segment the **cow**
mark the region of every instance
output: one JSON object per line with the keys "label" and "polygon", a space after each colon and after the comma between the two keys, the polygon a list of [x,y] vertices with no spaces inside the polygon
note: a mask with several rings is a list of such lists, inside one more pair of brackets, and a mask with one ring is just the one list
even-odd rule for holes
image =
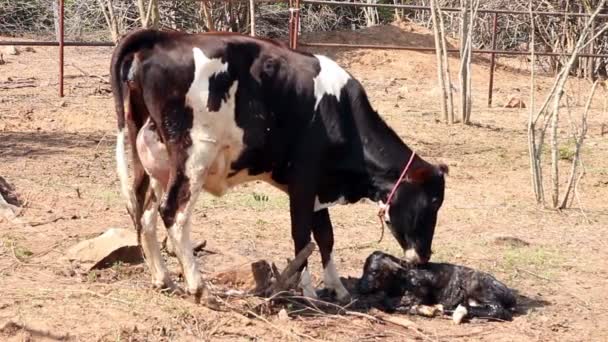
{"label": "cow", "polygon": [[385,306],[390,310],[404,311],[415,314],[426,315],[434,315],[436,311],[443,313],[452,313],[453,320],[458,324],[465,318],[479,317],[503,320],[511,320],[513,311],[516,305],[516,298],[512,291],[504,284],[496,279],[492,275],[463,266],[446,263],[429,262],[423,265],[414,266],[389,254],[379,251],[375,251],[366,259],[363,270],[363,274],[358,283],[358,290],[360,294],[365,295],[383,291],[385,295]]}
{"label": "cow", "polygon": [[[354,203],[366,197],[384,207],[383,218],[411,263],[426,263],[429,259],[438,213],[444,199],[446,165],[428,163],[407,146],[372,107],[364,89],[357,79],[328,57],[291,49],[276,41],[231,33],[203,33],[193,34],[147,29],[140,29],[124,35],[113,51],[110,72],[117,117],[116,166],[128,212],[138,233],[154,286],[161,288],[174,287],[161,257],[156,234],[156,219],[160,214],[183,271],[186,292],[198,301],[205,290],[192,251],[190,232],[192,208],[202,190],[219,197],[236,185],[256,180],[266,182],[288,195],[292,237],[296,256],[311,240],[311,232],[319,248],[324,272],[324,286],[341,301],[347,301],[351,296],[340,281],[333,252],[334,236],[328,208],[333,205]],[[306,262],[300,269],[300,287],[305,296],[317,297]],[[133,181],[129,183],[126,138],[131,146]],[[394,189],[391,203],[385,203],[390,190]],[[397,183],[408,159],[411,164]]]}

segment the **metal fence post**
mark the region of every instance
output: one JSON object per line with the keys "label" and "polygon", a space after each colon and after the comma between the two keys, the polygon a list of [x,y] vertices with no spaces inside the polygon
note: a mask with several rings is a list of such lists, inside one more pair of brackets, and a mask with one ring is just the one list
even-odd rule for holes
{"label": "metal fence post", "polygon": [[64,0],[59,0],[59,96],[64,98]]}

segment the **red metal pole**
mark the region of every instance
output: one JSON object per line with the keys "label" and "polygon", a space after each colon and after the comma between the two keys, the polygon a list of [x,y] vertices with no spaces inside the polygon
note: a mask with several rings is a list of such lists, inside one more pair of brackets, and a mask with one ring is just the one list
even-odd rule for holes
{"label": "red metal pole", "polygon": [[298,37],[300,26],[300,0],[295,0],[295,6],[296,10],[295,14],[294,33],[294,49],[297,49]]}
{"label": "red metal pole", "polygon": [[[489,84],[488,107],[492,107],[493,85],[494,78],[495,60],[496,54],[491,52],[490,75]],[[493,20],[492,43],[492,51],[496,50],[497,27],[497,13],[493,13]]]}
{"label": "red metal pole", "polygon": [[59,0],[59,96],[64,98],[64,0]]}

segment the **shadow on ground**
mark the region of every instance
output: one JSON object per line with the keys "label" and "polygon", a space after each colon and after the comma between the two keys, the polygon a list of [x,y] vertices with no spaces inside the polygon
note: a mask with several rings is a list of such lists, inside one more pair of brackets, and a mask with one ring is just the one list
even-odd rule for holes
{"label": "shadow on ground", "polygon": [[60,132],[42,132],[29,131],[25,132],[0,132],[0,160],[7,161],[7,159],[24,157],[39,156],[47,156],[69,152],[70,149],[78,149],[82,148],[86,149],[95,148],[100,142],[104,133],[89,133],[85,134]]}

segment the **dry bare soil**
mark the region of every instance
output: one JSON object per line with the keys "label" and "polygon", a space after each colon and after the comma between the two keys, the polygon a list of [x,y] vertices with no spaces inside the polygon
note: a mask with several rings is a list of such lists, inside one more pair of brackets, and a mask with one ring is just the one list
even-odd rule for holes
{"label": "dry bare soil", "polygon": [[[526,61],[522,59],[499,59],[494,106],[487,109],[488,62],[483,58],[475,57],[473,126],[447,125],[440,121],[434,54],[369,50],[314,50],[332,56],[363,82],[376,109],[414,150],[431,161],[450,165],[446,198],[436,231],[433,259],[468,265],[491,273],[518,291],[519,313],[512,322],[473,321],[456,327],[450,320],[409,317],[419,330],[372,322],[362,317],[321,315],[292,317],[280,321],[276,315],[250,319],[234,311],[217,311],[154,291],[149,284],[149,272],[141,265],[116,265],[110,269],[86,274],[75,272],[60,258],[69,246],[113,227],[130,227],[114,169],[115,117],[107,80],[111,48],[66,48],[66,98],[57,98],[56,48],[39,48],[4,58],[8,64],[0,65],[0,83],[33,82],[33,87],[0,90],[0,174],[15,185],[25,202],[21,225],[0,220],[0,341],[71,339],[83,341],[212,340],[262,341],[302,339],[341,341],[365,340],[502,341],[606,341],[608,337],[608,279],[606,234],[608,230],[608,137],[601,135],[601,124],[608,121],[604,108],[607,91],[599,89],[590,113],[589,134],[583,153],[585,173],[572,209],[557,212],[536,207],[531,193],[526,134],[527,109],[502,109],[510,94],[520,92],[527,103],[530,86]],[[219,199],[206,195],[199,201],[194,217],[193,237],[208,240],[207,248],[217,253],[198,257],[205,277],[263,258],[282,264],[292,255],[287,197],[265,184],[245,184]],[[337,243],[338,267],[343,276],[359,276],[364,259],[376,248],[399,255],[397,243],[389,236],[378,244],[379,231],[375,205],[369,202],[331,208]],[[433,46],[429,32],[410,26],[387,26],[356,33],[344,32],[303,38],[332,42],[413,44]],[[569,138],[568,113],[578,118],[590,90],[589,82],[573,80],[568,85],[569,110],[562,108],[560,152],[562,158],[562,184],[565,180],[574,145]],[[549,88],[552,78],[540,77],[536,92],[540,101]],[[318,252],[310,258],[316,281],[321,282]],[[165,256],[176,278],[179,268],[175,258]],[[457,70],[457,59],[451,60],[452,71]]]}

